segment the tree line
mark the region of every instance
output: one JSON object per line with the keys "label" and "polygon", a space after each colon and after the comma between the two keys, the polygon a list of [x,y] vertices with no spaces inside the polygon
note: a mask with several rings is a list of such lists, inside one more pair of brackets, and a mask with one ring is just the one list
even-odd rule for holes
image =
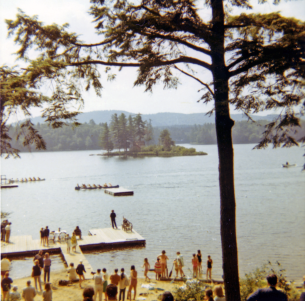
{"label": "tree line", "polygon": [[[164,145],[167,151],[174,141],[177,144],[216,144],[216,135],[215,124],[209,123],[203,125],[158,127],[152,127],[151,121],[143,121],[141,115],[131,116],[115,116],[115,113],[110,124],[102,123],[96,124],[92,119],[88,123],[84,123],[78,126],[64,126],[60,128],[54,129],[46,124],[37,124],[35,127],[44,138],[46,143],[47,151],[89,150],[108,149],[121,149],[125,150],[133,148],[138,149],[144,146],[157,145]],[[259,143],[267,121],[261,121],[254,123],[243,121],[235,123],[233,130],[233,140],[235,144]],[[12,138],[12,146],[21,150],[21,152],[27,152],[31,151],[31,147],[22,145],[22,139],[16,142],[16,138],[22,129],[18,126],[10,126],[9,133]],[[302,121],[300,130],[296,138],[305,134],[305,121]]]}

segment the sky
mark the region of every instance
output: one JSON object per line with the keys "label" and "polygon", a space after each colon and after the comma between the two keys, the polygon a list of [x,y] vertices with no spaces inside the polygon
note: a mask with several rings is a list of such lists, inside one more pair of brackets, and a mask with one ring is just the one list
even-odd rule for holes
{"label": "sky", "polygon": [[[136,79],[136,70],[125,69],[119,72],[115,81],[109,82],[102,79],[103,89],[101,98],[96,96],[93,90],[88,93],[84,92],[83,96],[85,100],[85,104],[81,111],[86,112],[100,110],[123,110],[134,113],[151,114],[161,112],[190,113],[200,113],[210,111],[213,104],[207,105],[198,102],[202,94],[197,91],[203,87],[200,84],[184,75],[177,73],[179,79],[181,83],[177,89],[164,90],[162,86],[157,86],[152,93],[144,93],[144,86],[138,87],[133,87],[133,84]],[[97,37],[94,33],[94,26],[92,22],[91,16],[87,13],[90,5],[90,0],[54,0],[50,1],[34,0],[0,0],[0,65],[22,65],[22,62],[16,61],[13,53],[18,49],[11,38],[7,38],[7,31],[4,19],[15,19],[17,12],[17,8],[22,9],[29,16],[38,15],[40,20],[47,24],[55,23],[59,24],[70,23],[69,31],[78,33],[85,42],[89,43],[98,42],[100,37]],[[256,0],[252,2],[254,12],[268,13],[278,11],[283,15],[287,17],[293,17],[305,21],[305,5],[304,1],[296,1],[282,1],[279,5],[275,6],[269,2],[263,5],[258,5]],[[208,20],[210,17],[210,11],[202,5],[203,1],[198,1],[199,12],[204,20]],[[195,75],[206,82],[211,82],[211,77],[209,73],[201,70]],[[234,9],[231,14],[239,14],[243,11],[239,9]],[[40,115],[39,110],[32,110],[33,116]]]}

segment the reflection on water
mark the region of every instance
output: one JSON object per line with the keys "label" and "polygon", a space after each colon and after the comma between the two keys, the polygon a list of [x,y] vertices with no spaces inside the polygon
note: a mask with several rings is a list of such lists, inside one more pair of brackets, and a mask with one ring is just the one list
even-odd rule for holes
{"label": "reflection on water", "polygon": [[[51,230],[61,227],[71,233],[78,224],[85,236],[89,229],[111,227],[109,214],[113,208],[117,215],[117,223],[121,224],[123,216],[132,222],[136,231],[146,239],[146,248],[118,249],[107,252],[94,252],[85,254],[94,269],[106,267],[109,271],[123,266],[128,272],[131,264],[135,264],[141,275],[141,267],[146,256],[152,266],[161,250],[165,249],[170,260],[169,269],[178,250],[183,254],[186,265],[186,273],[190,274],[192,254],[200,249],[203,255],[204,265],[206,256],[210,254],[214,262],[213,275],[219,279],[222,274],[222,257],[221,253],[218,172],[218,160],[216,146],[196,146],[197,150],[207,152],[208,156],[161,158],[108,158],[88,155],[99,151],[29,153],[23,154],[20,160],[2,160],[2,171],[8,178],[37,177],[46,178],[45,182],[20,184],[17,189],[5,190],[1,191],[3,211],[11,212],[12,235],[32,235],[34,239],[39,239],[39,229],[48,225]],[[253,145],[235,145],[235,175],[237,210],[237,230],[239,251],[240,275],[259,267],[268,260],[281,262],[290,278],[296,279],[303,276],[305,241],[305,223],[304,181],[305,173],[301,171],[303,150],[299,148],[252,151]],[[134,190],[134,197],[112,197],[99,190],[74,191],[75,184],[102,184],[106,182]],[[15,266],[28,266],[27,270],[29,275],[32,263],[31,259],[20,263],[14,261],[13,270]],[[280,165],[287,161],[298,164],[296,168],[284,169]],[[64,268],[60,264],[52,270]]]}

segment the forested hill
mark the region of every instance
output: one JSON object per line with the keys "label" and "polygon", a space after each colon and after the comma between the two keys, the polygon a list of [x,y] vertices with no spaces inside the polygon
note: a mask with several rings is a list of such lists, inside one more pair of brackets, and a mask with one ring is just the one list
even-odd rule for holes
{"label": "forested hill", "polygon": [[[47,147],[47,151],[83,150],[88,150],[101,149],[100,139],[104,128],[103,123],[97,124],[92,119],[89,123],[85,123],[78,127],[66,126],[57,129],[53,129],[44,124],[38,124],[37,129],[44,139],[45,139]],[[166,128],[169,130],[171,137],[175,142],[177,144],[189,143],[194,144],[216,144],[215,124],[209,123],[204,125],[153,127],[153,132],[152,139],[148,144],[158,144],[161,131]],[[262,126],[268,122],[266,121],[262,121],[254,123],[242,121],[240,122],[236,122],[233,128],[233,141],[235,144],[246,143],[256,143],[260,141],[262,132],[266,129]],[[9,134],[13,139],[12,142],[12,146],[17,148],[22,152],[35,151],[35,149],[22,146],[22,142],[16,142],[15,137],[16,137],[18,128],[11,126]],[[296,138],[298,138],[305,135],[305,123],[303,120],[302,126]]]}
{"label": "forested hill", "polygon": [[[208,123],[215,123],[215,116],[213,115],[209,116],[204,113],[185,114],[177,113],[158,113],[154,114],[141,114],[143,120],[147,121],[151,120],[151,124],[155,127],[160,126],[164,126],[185,125],[189,125],[193,126],[194,124],[201,125]],[[87,112],[79,114],[77,118],[80,123],[84,123],[93,120],[96,124],[101,123],[110,123],[112,115],[116,113],[118,116],[123,112],[126,116],[131,115],[135,116],[136,114],[123,111],[112,110],[108,111],[99,111]],[[265,120],[272,121],[276,115],[258,116],[250,116],[255,120]],[[232,114],[231,116],[233,120],[238,121],[246,121],[247,117],[242,114]],[[45,122],[41,117],[36,117],[32,119],[34,124]]]}

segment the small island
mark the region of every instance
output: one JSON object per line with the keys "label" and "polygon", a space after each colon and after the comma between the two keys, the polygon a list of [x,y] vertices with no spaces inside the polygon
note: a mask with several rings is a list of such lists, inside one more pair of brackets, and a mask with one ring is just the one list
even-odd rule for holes
{"label": "small island", "polygon": [[[159,145],[148,145],[152,139],[153,131],[151,124],[143,121],[140,114],[136,115],[135,117],[129,116],[128,120],[123,113],[119,116],[116,114],[112,115],[112,120],[109,128],[106,122],[103,126],[103,131],[100,140],[102,149],[108,151],[100,156],[123,156],[142,157],[146,156],[155,157],[190,156],[203,155],[208,155],[204,152],[196,152],[196,148],[186,148],[182,146],[176,146],[170,135],[170,132],[166,129],[162,130],[159,137]],[[119,151],[112,151],[115,147]]]}
{"label": "small island", "polygon": [[154,157],[158,156],[161,157],[185,156],[187,156],[207,155],[207,153],[205,152],[196,152],[196,148],[186,148],[182,146],[172,146],[169,150],[165,150],[163,146],[161,145],[152,145],[150,146],[143,147],[138,151],[132,151],[132,150],[125,152],[118,152],[120,151],[113,152],[109,152],[99,155],[102,156],[124,156],[143,157],[147,156]]}

